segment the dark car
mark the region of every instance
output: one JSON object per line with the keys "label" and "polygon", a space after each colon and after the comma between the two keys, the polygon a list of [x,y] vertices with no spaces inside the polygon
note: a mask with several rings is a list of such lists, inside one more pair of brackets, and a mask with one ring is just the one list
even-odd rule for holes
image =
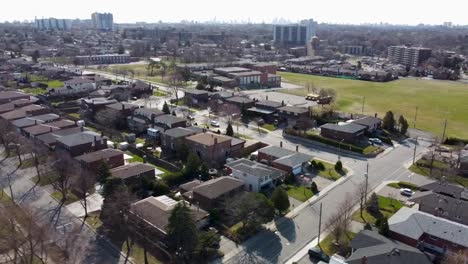
{"label": "dark car", "polygon": [[316,247],[309,249],[308,252],[309,257],[314,259],[323,261],[328,262],[330,261],[330,257],[323,252],[320,248]]}

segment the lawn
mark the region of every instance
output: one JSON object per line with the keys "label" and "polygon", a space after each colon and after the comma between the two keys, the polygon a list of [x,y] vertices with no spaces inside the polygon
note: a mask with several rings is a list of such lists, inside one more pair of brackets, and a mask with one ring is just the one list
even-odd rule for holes
{"label": "lawn", "polygon": [[[311,81],[316,88],[330,88],[337,91],[337,105],[341,111],[361,113],[362,100],[365,96],[365,106],[364,113],[371,115],[378,113],[382,118],[387,110],[392,110],[398,116],[402,113],[410,122],[412,127],[416,107],[418,107],[417,128],[429,131],[437,135],[441,135],[443,130],[443,121],[446,117],[448,121],[447,135],[464,138],[468,138],[468,105],[465,100],[468,96],[468,84],[458,82],[407,78],[385,83],[369,82],[291,73],[280,73],[284,82],[288,82],[303,85]],[[281,92],[303,96],[308,93],[306,89],[285,89]]]}
{"label": "lawn", "polygon": [[401,181],[399,182],[391,183],[387,184],[387,186],[398,189],[405,188],[409,188],[414,191],[416,191],[420,188],[414,184],[407,182]]}
{"label": "lawn", "polygon": [[69,115],[73,117],[78,119],[82,117],[81,116],[79,113],[70,113]]}
{"label": "lawn", "polygon": [[102,226],[102,222],[100,218],[100,211],[96,211],[96,212],[89,213],[88,216],[85,221],[90,226],[95,230]]}
{"label": "lawn", "polygon": [[41,186],[43,186],[51,184],[56,181],[58,176],[54,173],[52,172],[50,172],[44,175],[41,175],[40,180],[39,180],[38,176],[34,176],[33,178],[30,179],[35,183],[36,183]]}
{"label": "lawn", "polygon": [[[333,243],[334,238],[333,237],[330,233],[327,237],[320,242],[320,247],[324,253],[331,257],[333,255],[338,251]],[[343,241],[349,244],[349,243],[356,235],[357,234],[349,231],[342,237],[342,239]]]}
{"label": "lawn", "polygon": [[247,135],[246,135],[239,133],[235,133],[234,136],[240,138],[242,138],[248,140],[254,139],[253,138]]}
{"label": "lawn", "polygon": [[144,162],[143,158],[135,154],[128,152],[126,153],[131,156],[132,156],[132,159],[130,161],[131,163],[136,162]]}
{"label": "lawn", "polygon": [[310,188],[303,186],[297,187],[299,186],[288,185],[288,189],[289,188],[287,191],[289,196],[299,201],[304,202],[311,198],[313,195],[313,194]]}
{"label": "lawn", "polygon": [[[403,207],[403,203],[395,199],[390,198],[382,196],[378,196],[378,198],[380,213],[384,216],[388,218],[389,218],[395,213],[402,207]],[[353,220],[358,222],[365,223],[375,224],[375,223],[377,219],[372,215],[364,208],[363,211],[363,220],[361,217],[359,208],[353,215]]]}
{"label": "lawn", "polygon": [[270,131],[273,131],[277,129],[276,126],[275,126],[272,124],[265,124],[261,126],[263,128]]}
{"label": "lawn", "polygon": [[29,94],[37,95],[41,95],[46,93],[46,89],[38,88],[22,88],[22,91]]}
{"label": "lawn", "polygon": [[314,159],[317,163],[320,162],[324,165],[325,169],[317,172],[322,177],[326,178],[330,180],[335,181],[344,176],[347,174],[347,171],[344,167],[342,172],[339,172],[335,170],[334,164],[326,162],[320,160],[316,160]]}
{"label": "lawn", "polygon": [[154,90],[153,92],[153,96],[162,97],[168,96],[167,95],[167,93],[159,90]]}
{"label": "lawn", "polygon": [[29,159],[22,160],[22,163],[20,167],[21,169],[25,169],[30,168],[34,166],[35,162],[33,158],[29,158]]}
{"label": "lawn", "polygon": [[[69,204],[77,201],[80,200],[76,195],[71,192],[68,192],[66,202],[65,200],[65,205],[67,205]],[[62,193],[58,191],[55,191],[50,195],[59,202],[61,201],[62,197]]]}
{"label": "lawn", "polygon": [[441,170],[433,169],[433,174],[434,175],[430,176],[430,168],[419,166],[416,164],[412,164],[414,165],[410,166],[409,170],[415,173],[420,175],[425,176],[436,179],[441,179],[442,176],[445,176],[448,181],[450,182],[459,184],[465,187],[468,187],[468,178],[463,177],[458,175],[453,175],[446,173],[442,173],[442,171]]}

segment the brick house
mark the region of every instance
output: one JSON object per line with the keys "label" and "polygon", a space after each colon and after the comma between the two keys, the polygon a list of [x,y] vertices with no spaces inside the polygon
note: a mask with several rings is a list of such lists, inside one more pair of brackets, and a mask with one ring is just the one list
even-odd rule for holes
{"label": "brick house", "polygon": [[202,108],[206,107],[209,101],[209,94],[207,91],[201,90],[185,90],[185,95],[183,99],[185,105],[199,107],[199,108],[204,107]]}
{"label": "brick house", "polygon": [[219,167],[223,165],[228,157],[230,157],[231,153],[231,137],[216,134],[212,133],[200,133],[202,134],[193,135],[186,138],[186,143],[189,149],[198,155],[201,160],[205,162],[212,167]]}
{"label": "brick house", "polygon": [[167,115],[161,115],[154,118],[154,122],[153,125],[166,129],[169,129],[179,127],[187,127],[187,120],[183,118],[178,117],[171,115],[165,114]]}
{"label": "brick house", "polygon": [[2,91],[4,92],[0,92],[0,104],[3,104],[8,103],[15,100],[24,99],[30,99],[30,95],[24,93],[13,91]]}
{"label": "brick house", "polygon": [[14,120],[31,116],[35,116],[45,114],[50,112],[50,110],[42,106],[33,104],[32,105],[28,105],[14,110],[9,112],[6,112],[0,115],[0,117],[6,120]]}
{"label": "brick house", "polygon": [[214,209],[221,209],[224,207],[224,203],[227,199],[231,198],[240,193],[244,191],[244,182],[229,176],[224,176],[204,182],[203,182],[195,186],[183,194],[184,198],[188,199],[191,203],[201,208],[206,211],[210,211]]}
{"label": "brick house", "polygon": [[110,148],[104,149],[89,153],[87,153],[74,158],[79,161],[81,165],[93,171],[97,170],[102,162],[106,162],[109,168],[112,169],[121,166],[125,165],[124,157],[124,153],[122,151]]}
{"label": "brick house", "polygon": [[192,127],[186,128],[177,127],[175,128],[169,129],[161,133],[161,148],[165,151],[172,152],[177,152],[185,142],[185,138],[202,132],[203,131],[197,131],[197,129],[192,129]]}
{"label": "brick house", "polygon": [[366,117],[362,117],[353,121],[352,122],[352,123],[360,125],[365,126],[367,130],[367,132],[372,133],[381,128],[382,124],[382,120],[378,119],[380,118],[369,116],[364,116]]}
{"label": "brick house", "polygon": [[390,232],[390,238],[395,239],[411,246],[443,256],[448,252],[457,252],[468,249],[468,226],[437,217],[430,214],[419,211],[414,208],[403,207],[388,220]]}
{"label": "brick house", "polygon": [[91,152],[107,148],[107,138],[103,137],[96,133],[91,131],[84,131],[86,132],[81,132],[57,138],[55,145],[56,149],[60,149],[65,151],[69,153],[72,157],[76,157],[85,153]]}
{"label": "brick house", "polygon": [[354,143],[358,141],[363,137],[365,132],[367,128],[361,125],[351,123],[343,124],[345,125],[340,125],[328,123],[320,127],[320,134],[321,136],[341,141],[342,140],[346,142]]}
{"label": "brick house", "polygon": [[114,168],[110,170],[112,177],[121,179],[127,184],[136,184],[140,183],[144,179],[151,180],[155,180],[155,167],[145,163],[135,162],[129,164]]}
{"label": "brick house", "polygon": [[310,114],[310,110],[308,108],[292,106],[283,106],[278,108],[278,112],[279,122],[285,123],[289,126],[296,126],[302,129],[306,129],[315,126],[315,121],[311,118]]}
{"label": "brick house", "polygon": [[246,109],[253,107],[255,103],[252,99],[245,97],[236,96],[234,97],[226,98],[225,103],[233,105],[239,108],[240,109],[242,109],[243,106]]}
{"label": "brick house", "polygon": [[313,156],[306,154],[298,152],[293,151],[279,147],[275,146],[269,146],[258,150],[258,161],[265,161],[271,166],[278,169],[297,175],[303,173],[304,168],[308,165],[308,162],[312,160]]}

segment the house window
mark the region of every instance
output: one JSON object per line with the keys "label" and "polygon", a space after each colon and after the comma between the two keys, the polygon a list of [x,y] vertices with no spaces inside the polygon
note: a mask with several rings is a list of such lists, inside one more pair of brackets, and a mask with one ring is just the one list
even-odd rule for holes
{"label": "house window", "polygon": [[429,237],[430,239],[435,241],[439,239],[438,238],[434,236],[430,235]]}
{"label": "house window", "polygon": [[454,219],[461,220],[462,218],[462,217],[458,215],[454,217],[456,218]]}

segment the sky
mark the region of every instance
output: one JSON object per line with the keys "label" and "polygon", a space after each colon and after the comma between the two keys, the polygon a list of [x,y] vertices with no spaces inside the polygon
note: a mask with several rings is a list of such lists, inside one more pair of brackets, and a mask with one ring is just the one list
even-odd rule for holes
{"label": "sky", "polygon": [[416,25],[420,23],[429,24],[440,24],[449,21],[455,24],[468,25],[468,0],[341,0],[231,0],[227,1],[219,0],[80,0],[76,1],[64,0],[1,0],[0,21],[21,21],[44,17],[89,19],[92,12],[110,12],[114,14],[114,23],[153,22],[178,22],[182,20],[193,21],[224,21],[231,22],[235,20],[239,21],[262,22],[269,23],[276,18],[282,18],[293,22],[308,18],[312,18],[320,23],[357,24],[386,22],[384,23]]}

